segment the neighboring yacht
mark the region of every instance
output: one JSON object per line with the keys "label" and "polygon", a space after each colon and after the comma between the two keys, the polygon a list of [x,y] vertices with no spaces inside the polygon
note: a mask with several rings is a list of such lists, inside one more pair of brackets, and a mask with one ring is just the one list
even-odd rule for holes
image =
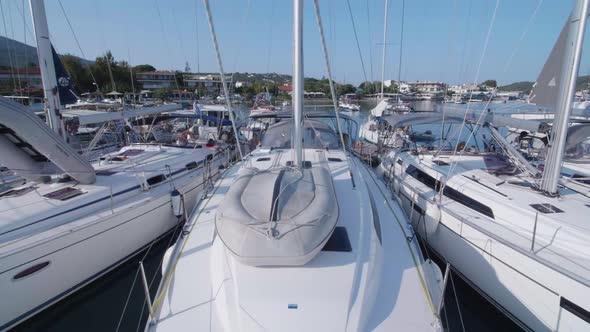
{"label": "neighboring yacht", "polygon": [[[553,127],[543,173],[531,165],[503,136],[492,124],[482,121],[484,114],[478,117],[447,116],[443,113],[398,116],[386,120],[392,128],[397,128],[400,145],[387,155],[379,169],[416,229],[429,246],[445,260],[482,294],[523,327],[538,331],[581,331],[590,330],[590,228],[586,212],[590,206],[590,192],[588,188],[560,177],[561,160],[568,149],[565,140],[587,15],[589,0],[579,0],[560,37],[550,59],[557,53],[564,57],[558,64],[565,73],[547,76],[545,68],[538,81],[540,86],[558,89],[553,96],[556,100],[557,120]],[[420,144],[407,139],[406,130],[422,124],[437,124],[441,138],[432,143]],[[559,77],[564,81],[555,83],[555,77]]]}
{"label": "neighboring yacht", "polygon": [[24,184],[4,190],[0,194],[0,293],[11,302],[0,311],[0,329],[8,328],[56,302],[116,267],[156,239],[177,227],[181,219],[172,209],[175,196],[182,197],[185,209],[190,211],[208,177],[214,178],[218,172],[218,166],[227,164],[227,154],[216,147],[200,149],[138,144],[127,146],[117,152],[103,156],[95,163],[89,163],[43,123],[38,117],[17,104],[0,98],[0,163],[27,180]]}
{"label": "neighboring yacht", "polygon": [[[25,181],[2,188],[0,195],[0,293],[4,302],[0,314],[0,330],[8,329],[69,295],[125,262],[154,241],[179,227],[185,216],[185,211],[191,211],[201,192],[219,173],[219,167],[229,164],[229,152],[218,147],[202,148],[191,146],[184,148],[154,144],[135,144],[124,147],[117,152],[101,156],[96,162],[90,163],[66,142],[68,125],[64,126],[62,90],[70,78],[62,76],[53,61],[57,56],[52,54],[43,1],[36,0],[31,3],[39,60],[47,103],[46,124],[35,114],[23,106],[0,96],[0,165]],[[125,111],[119,112],[95,112],[89,117],[99,117],[103,123],[110,115],[116,119],[125,118]],[[146,109],[128,111],[132,114],[154,110]]]}
{"label": "neighboring yacht", "polygon": [[378,103],[376,107],[371,110],[371,114],[368,121],[361,125],[359,133],[360,138],[370,143],[388,147],[394,146],[393,136],[389,135],[386,124],[381,121],[384,116],[390,115],[396,113],[390,108],[388,99],[383,99]]}

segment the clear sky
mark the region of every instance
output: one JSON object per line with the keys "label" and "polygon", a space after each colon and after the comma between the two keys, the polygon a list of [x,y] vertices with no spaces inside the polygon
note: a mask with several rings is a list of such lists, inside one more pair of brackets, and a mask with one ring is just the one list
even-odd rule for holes
{"label": "clear sky", "polygon": [[[573,0],[500,0],[486,53],[481,57],[497,0],[405,0],[403,48],[399,48],[401,37],[402,0],[389,0],[389,18],[385,72],[386,79],[397,79],[400,49],[403,53],[401,80],[440,80],[452,83],[497,79],[500,84],[536,79],[573,5]],[[147,63],[161,69],[184,69],[186,61],[193,71],[213,72],[218,70],[202,0],[61,0],[86,57],[92,59],[110,49],[115,58],[129,61],[133,65]],[[291,73],[292,69],[292,0],[211,0],[212,11],[226,71]],[[356,45],[351,21],[346,0],[320,0],[323,22],[336,81],[358,84],[365,79]],[[384,21],[384,0],[349,0],[356,25],[368,79],[380,80]],[[322,77],[325,72],[318,30],[312,0],[306,0],[304,30],[305,76]],[[0,34],[34,45],[27,0],[2,0],[6,30],[0,25]],[[57,0],[45,0],[51,36],[58,52],[81,55]],[[590,74],[589,37],[587,32],[581,74]],[[25,25],[22,16],[23,3],[25,7]],[[476,72],[481,59],[479,77]]]}

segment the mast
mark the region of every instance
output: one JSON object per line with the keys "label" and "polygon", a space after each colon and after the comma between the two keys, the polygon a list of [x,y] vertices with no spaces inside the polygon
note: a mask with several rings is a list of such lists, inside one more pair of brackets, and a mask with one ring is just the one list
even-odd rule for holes
{"label": "mast", "polygon": [[569,30],[564,52],[559,90],[557,98],[557,106],[555,109],[555,120],[549,142],[548,149],[543,176],[541,184],[541,189],[549,195],[556,195],[558,192],[558,186],[565,147],[566,140],[569,123],[569,118],[573,104],[573,96],[575,92],[576,80],[580,62],[585,29],[587,21],[590,0],[577,0],[575,6],[569,19]]}
{"label": "mast", "polygon": [[37,49],[38,61],[41,73],[43,88],[46,101],[46,116],[48,125],[60,136],[64,138],[63,123],[61,112],[61,104],[59,96],[59,92],[51,43],[49,38],[49,34],[45,8],[43,0],[30,0],[30,4],[35,36],[37,45]]}
{"label": "mast", "polygon": [[303,112],[304,86],[303,48],[303,0],[294,0],[294,16],[293,37],[294,41],[293,48],[293,86],[292,99],[294,124],[293,133],[293,146],[295,154],[295,163],[296,167],[301,167],[303,159],[302,156],[302,149]]}
{"label": "mast", "polygon": [[382,60],[381,87],[381,99],[384,99],[384,74],[385,70],[386,48],[387,25],[388,21],[388,5],[389,1],[385,0],[384,28],[383,39],[383,45]]}

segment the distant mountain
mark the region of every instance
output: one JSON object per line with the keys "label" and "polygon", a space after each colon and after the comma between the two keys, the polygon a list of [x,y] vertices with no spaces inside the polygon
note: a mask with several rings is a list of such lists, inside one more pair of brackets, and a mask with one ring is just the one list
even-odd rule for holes
{"label": "distant mountain", "polygon": [[503,86],[498,87],[499,92],[500,91],[521,91],[526,94],[530,92],[534,83],[534,82],[523,81],[521,82],[517,82],[513,83]]}
{"label": "distant mountain", "polygon": [[[38,63],[36,47],[31,46],[12,39],[0,36],[0,67],[10,68],[11,67],[15,67],[36,66]],[[94,63],[91,61],[79,58],[82,64]]]}
{"label": "distant mountain", "polygon": [[[523,81],[521,82],[517,82],[507,85],[498,87],[498,90],[503,91],[521,91],[526,94],[530,92],[534,83],[534,82]],[[585,76],[578,76],[576,84],[576,91],[590,89],[590,74]]]}

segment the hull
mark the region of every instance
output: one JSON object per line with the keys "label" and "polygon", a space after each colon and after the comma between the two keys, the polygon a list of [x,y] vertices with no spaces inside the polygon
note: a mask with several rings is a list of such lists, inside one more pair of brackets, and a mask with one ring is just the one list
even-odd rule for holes
{"label": "hull", "polygon": [[[535,259],[534,255],[510,244],[477,226],[477,220],[466,220],[452,211],[433,203],[407,183],[395,180],[390,185],[404,211],[411,219],[412,224],[419,234],[432,248],[470,283],[496,306],[522,327],[537,331],[555,331],[586,330],[590,328],[588,312],[574,304],[588,306],[588,287],[581,282],[559,272],[558,268],[545,264],[540,259]],[[434,217],[428,211],[438,210],[439,215]]]}
{"label": "hull", "polygon": [[[147,245],[176,228],[180,220],[172,212],[170,189],[169,183],[163,183],[161,187],[143,193],[133,199],[129,199],[109,209],[31,236],[30,241],[13,251],[7,250],[0,258],[0,292],[5,299],[12,299],[10,306],[4,307],[0,314],[0,331],[13,326],[62,299],[123,263]],[[174,181],[177,189],[184,196],[185,208],[190,211],[202,193],[203,185],[202,169]],[[219,175],[218,166],[225,158],[220,154],[213,162],[211,168],[215,177]],[[18,274],[30,268],[40,266],[39,270],[27,276],[15,279]],[[8,243],[1,246],[6,247],[12,245]]]}

